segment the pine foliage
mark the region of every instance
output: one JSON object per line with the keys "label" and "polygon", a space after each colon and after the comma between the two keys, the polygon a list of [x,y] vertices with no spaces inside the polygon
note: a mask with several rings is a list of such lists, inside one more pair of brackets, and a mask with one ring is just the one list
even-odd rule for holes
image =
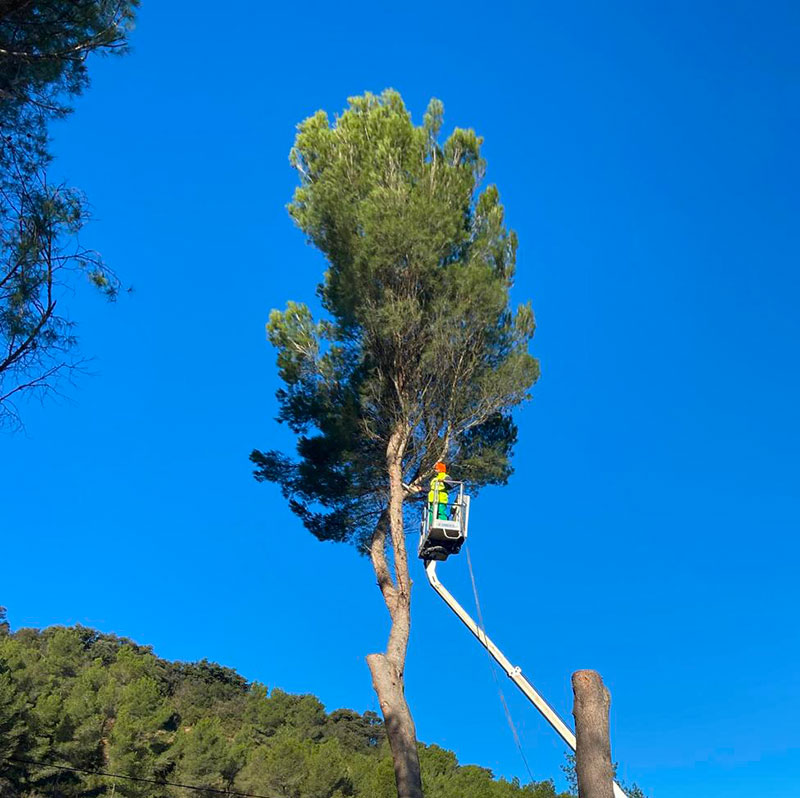
{"label": "pine foliage", "polygon": [[318,290],[324,316],[316,320],[307,306],[294,301],[269,316],[268,337],[275,347],[281,381],[279,418],[298,435],[296,459],[274,450],[252,452],[257,478],[279,483],[292,508],[319,539],[365,543],[387,501],[386,451],[391,437],[399,439],[407,498],[421,495],[437,459],[447,459],[450,474],[474,487],[507,481],[517,431],[511,416],[538,377],[538,362],[527,352],[535,325],[530,305],[510,308],[518,239],[507,227],[496,186],[482,186],[485,169],[480,137],[472,130],[456,129],[442,142],[443,105],[432,99],[421,125],[415,125],[398,92],[388,91],[351,98],[347,109],[333,121],[322,110],[300,124],[290,159],[300,179],[288,212],[325,259],[328,266]]}
{"label": "pine foliage", "polygon": [[81,192],[51,178],[50,122],[69,116],[72,100],[89,86],[87,59],[90,54],[125,53],[139,0],[5,0],[0,3],[0,424],[19,421],[15,400],[24,393],[45,393],[57,389],[59,379],[67,376],[81,364],[71,353],[76,343],[73,321],[63,313],[61,299],[65,289],[75,286],[75,276],[80,273],[109,299],[115,298],[119,282],[98,253],[82,245],[77,237],[89,217],[88,206]]}

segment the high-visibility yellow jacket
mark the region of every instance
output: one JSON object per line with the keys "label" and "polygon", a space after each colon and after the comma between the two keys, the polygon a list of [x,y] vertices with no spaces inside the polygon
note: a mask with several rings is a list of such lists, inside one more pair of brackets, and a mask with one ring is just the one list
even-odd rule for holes
{"label": "high-visibility yellow jacket", "polygon": [[445,473],[437,473],[430,483],[430,490],[428,496],[428,502],[432,504],[437,501],[440,504],[447,504],[448,500],[448,495],[444,480],[449,479],[449,475]]}

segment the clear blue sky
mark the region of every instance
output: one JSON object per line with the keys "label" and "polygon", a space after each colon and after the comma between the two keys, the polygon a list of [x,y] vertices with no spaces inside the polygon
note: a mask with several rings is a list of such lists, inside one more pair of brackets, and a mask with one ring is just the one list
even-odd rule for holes
{"label": "clear blue sky", "polygon": [[[488,629],[564,715],[571,711],[570,672],[596,667],[613,690],[613,749],[625,777],[639,782],[652,798],[770,798],[800,793],[800,644],[797,633],[800,421],[798,238],[799,7],[788,2],[437,4],[308,3],[276,11],[260,1],[219,4],[145,1],[130,57],[93,61],[93,87],[56,131],[57,172],[87,191],[97,219],[83,235],[136,290],[112,307],[83,289],[67,298],[97,376],[82,380],[67,402],[25,407],[26,433],[1,439],[3,565],[0,595],[14,627],[77,622],[131,637],[169,658],[217,660],[269,685],[318,694],[329,708],[377,709],[363,655],[384,645],[384,609],[368,565],[347,548],[317,543],[290,514],[275,488],[253,482],[247,456],[252,447],[288,446],[291,438],[273,422],[277,381],[263,326],[269,310],[291,299],[310,301],[324,265],[284,212],[296,179],[286,161],[296,123],[320,107],[336,113],[349,95],[394,86],[419,120],[430,95],[444,100],[447,126],[473,126],[485,137],[490,181],[497,183],[520,242],[517,299],[532,299],[539,325],[534,347],[544,374],[521,418],[515,474],[508,488],[486,490],[473,509],[471,549]],[[421,739],[454,748],[462,761],[525,777],[484,655],[425,585],[416,567],[415,618],[408,668],[408,691]],[[502,679],[535,776],[559,778],[564,747]],[[448,562],[441,575],[469,603],[464,559]]]}

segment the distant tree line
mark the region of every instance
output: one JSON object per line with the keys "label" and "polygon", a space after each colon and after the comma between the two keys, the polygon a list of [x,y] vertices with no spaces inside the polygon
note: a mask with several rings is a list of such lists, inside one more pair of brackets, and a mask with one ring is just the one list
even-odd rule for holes
{"label": "distant tree line", "polygon": [[[382,721],[376,713],[341,709],[328,713],[313,695],[294,695],[247,681],[235,671],[204,660],[196,663],[170,662],[156,657],[149,648],[83,627],[10,630],[0,610],[0,798],[120,796],[126,798],[154,798],[219,795],[211,790],[244,792],[277,798],[394,798],[396,791],[393,763]],[[419,745],[425,796],[433,798],[571,798],[567,793],[558,794],[551,780],[524,784],[494,778],[491,770],[473,765],[461,766],[453,753],[435,745]],[[54,765],[199,786],[199,791],[58,769]]]}

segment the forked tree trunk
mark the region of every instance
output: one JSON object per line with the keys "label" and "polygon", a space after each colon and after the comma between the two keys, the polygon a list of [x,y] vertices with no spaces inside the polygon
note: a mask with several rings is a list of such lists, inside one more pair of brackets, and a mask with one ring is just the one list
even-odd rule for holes
{"label": "forked tree trunk", "polygon": [[[389,498],[388,507],[379,520],[370,545],[370,556],[382,594],[391,618],[391,626],[386,652],[368,655],[367,660],[371,672],[373,685],[379,701],[393,758],[398,798],[423,798],[422,787],[415,726],[404,694],[404,666],[410,630],[410,605],[411,589],[403,525],[403,511],[404,491],[402,480],[402,460],[406,439],[402,430],[397,430],[392,436],[387,447],[387,465],[389,476]],[[392,548],[394,569],[393,575],[386,556],[387,536]]]}
{"label": "forked tree trunk", "polygon": [[574,712],[576,735],[576,769],[579,798],[613,798],[613,769],[611,755],[609,728],[609,717],[610,695],[599,674],[591,670],[580,670],[573,673],[572,680],[574,696]]}

